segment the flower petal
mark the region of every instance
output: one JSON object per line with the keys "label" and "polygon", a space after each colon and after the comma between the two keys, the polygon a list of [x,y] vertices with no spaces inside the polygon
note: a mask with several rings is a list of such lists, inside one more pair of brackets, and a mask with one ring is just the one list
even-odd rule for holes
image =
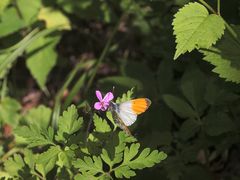
{"label": "flower petal", "polygon": [[101,100],[102,102],[102,95],[100,91],[98,90],[96,90],[96,95],[100,102]]}
{"label": "flower petal", "polygon": [[109,103],[104,103],[102,107],[101,108],[102,111],[106,111],[108,108],[109,107]]}
{"label": "flower petal", "polygon": [[102,108],[102,104],[100,102],[96,102],[94,105],[94,107],[96,110],[100,110]]}
{"label": "flower petal", "polygon": [[106,102],[110,102],[114,97],[112,92],[109,92],[104,96],[103,101]]}

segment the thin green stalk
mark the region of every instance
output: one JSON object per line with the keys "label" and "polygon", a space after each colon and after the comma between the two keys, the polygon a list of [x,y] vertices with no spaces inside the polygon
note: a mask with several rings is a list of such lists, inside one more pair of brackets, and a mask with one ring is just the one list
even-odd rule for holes
{"label": "thin green stalk", "polygon": [[35,29],[27,35],[21,42],[23,43],[20,44],[19,42],[19,47],[10,54],[0,65],[0,72],[2,72],[9,64],[13,63],[13,62],[18,56],[22,54],[25,49],[32,41],[32,40],[39,30],[40,29]]}
{"label": "thin green stalk", "polygon": [[86,90],[88,90],[92,84],[93,81],[99,68],[99,67],[101,64],[103,60],[103,58],[104,60],[108,52],[114,36],[115,36],[116,33],[118,28],[118,24],[117,27],[116,25],[109,39],[108,40],[106,45],[101,55],[96,64],[92,75],[89,80],[87,85]]}
{"label": "thin green stalk", "polygon": [[41,37],[49,34],[57,30],[57,28],[47,29],[39,32],[39,30],[40,29],[36,28],[25,37],[24,40],[20,41],[22,42],[17,49],[12,52],[0,65],[0,72],[2,72],[4,70],[17,59],[18,55],[19,57],[29,45],[36,40]]}
{"label": "thin green stalk", "polygon": [[110,48],[110,46],[112,43],[114,37],[117,31],[122,20],[126,15],[126,13],[124,13],[120,18],[118,22],[114,28],[104,48],[104,49],[101,54],[99,58],[96,63],[95,67],[91,76],[87,84],[85,91],[87,92],[90,87],[92,84],[97,72],[99,68],[99,67],[104,59],[105,59],[108,52]]}
{"label": "thin green stalk", "polygon": [[[73,99],[79,91],[84,85],[85,82],[88,77],[88,73],[87,72],[83,72],[83,74],[79,77],[77,81],[71,90],[70,90],[68,95],[64,103],[63,109],[65,109],[69,106]],[[89,69],[93,66],[95,62],[93,60],[89,60],[82,66],[85,68]]]}
{"label": "thin green stalk", "polygon": [[67,88],[74,78],[76,74],[79,70],[80,69],[85,66],[86,63],[79,62],[75,67],[69,74],[65,82],[61,88],[58,92],[55,99],[55,103],[53,113],[52,122],[52,126],[55,127],[58,121],[59,116],[61,109],[61,99],[63,95],[65,89]]}
{"label": "thin green stalk", "polygon": [[7,92],[7,77],[5,77],[2,82],[1,93],[1,100],[6,96]]}
{"label": "thin green stalk", "polygon": [[217,5],[217,12],[220,17],[221,15],[221,7],[220,0],[218,0]]}
{"label": "thin green stalk", "polygon": [[217,14],[217,12],[207,3],[203,0],[199,0],[199,2],[203,4],[207,9],[210,9],[208,10],[215,14]]}
{"label": "thin green stalk", "polygon": [[64,103],[64,107],[62,108],[66,109],[70,104],[75,96],[83,85],[85,81],[87,76],[86,74],[82,74],[81,76],[76,83],[68,95]]}
{"label": "thin green stalk", "polygon": [[4,154],[0,160],[0,163],[2,163],[6,160],[9,159],[7,158],[18,152],[22,153],[23,151],[23,149],[21,148],[14,148],[10,149],[7,153]]}

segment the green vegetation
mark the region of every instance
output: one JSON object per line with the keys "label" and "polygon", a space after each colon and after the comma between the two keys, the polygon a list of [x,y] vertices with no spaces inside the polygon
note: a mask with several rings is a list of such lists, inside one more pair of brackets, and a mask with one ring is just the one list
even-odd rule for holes
{"label": "green vegetation", "polygon": [[[236,180],[240,178],[240,158],[239,154],[240,130],[240,30],[239,26],[240,12],[239,0],[224,1],[218,0],[98,0],[91,1],[61,0],[0,0],[0,162],[0,179],[34,179],[32,180],[63,179],[89,180],[96,179],[148,179],[175,180]],[[109,111],[98,111],[93,108],[94,103],[98,101],[95,95],[96,89],[104,93],[112,91],[115,97],[114,102],[120,103],[139,97],[147,97],[153,102],[148,110],[138,117],[137,121],[130,127],[132,137],[119,127],[113,114]]]}

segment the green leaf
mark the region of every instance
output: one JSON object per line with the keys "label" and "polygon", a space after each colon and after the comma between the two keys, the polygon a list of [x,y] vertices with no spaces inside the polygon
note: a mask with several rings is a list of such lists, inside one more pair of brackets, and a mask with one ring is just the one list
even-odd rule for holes
{"label": "green leaf", "polygon": [[209,113],[207,117],[205,118],[203,122],[204,122],[204,128],[207,134],[211,136],[217,136],[227,132],[234,131],[236,128],[236,126],[231,119],[226,113],[220,112],[211,112],[213,113]]}
{"label": "green leaf", "polygon": [[205,109],[207,104],[204,101],[204,95],[206,88],[207,84],[207,80],[208,80],[205,74],[197,67],[193,66],[189,66],[185,71],[185,72],[181,79],[181,90],[183,94],[186,98],[191,104],[196,111],[198,111],[199,114]]}
{"label": "green leaf", "polygon": [[0,25],[0,29],[1,29],[0,33],[0,37],[1,37],[14,33],[19,30],[25,27],[25,23],[19,16],[16,9],[17,8],[11,7],[5,10],[1,18]]}
{"label": "green leaf", "polygon": [[134,144],[132,144],[130,148],[126,147],[124,153],[124,160],[123,164],[124,162],[126,163],[128,162],[136,156],[139,150],[140,146],[140,144],[138,143]]}
{"label": "green leaf", "polygon": [[83,174],[77,174],[74,178],[74,180],[99,180],[99,178],[94,176],[95,175]]}
{"label": "green leaf", "polygon": [[73,166],[76,168],[78,168],[80,172],[85,173],[87,173],[89,175],[95,175],[99,173],[103,173],[103,169],[102,171],[103,166],[102,161],[100,157],[93,156],[92,158],[87,156],[84,156],[83,160],[81,159],[77,159],[77,160],[73,162]]}
{"label": "green leaf", "polygon": [[[212,71],[216,73],[222,78],[226,79],[226,81],[230,81],[238,83],[240,83],[240,61],[239,63],[240,52],[239,50],[240,46],[231,36],[227,30],[223,37],[215,46],[208,49],[203,49],[199,52],[201,52],[205,55],[203,59],[208,62],[215,66],[213,70]],[[240,35],[240,26],[232,26],[232,27],[235,31],[237,34],[239,38]]]}
{"label": "green leaf", "polygon": [[48,172],[50,172],[55,166],[58,158],[58,154],[61,152],[61,148],[58,146],[51,146],[48,150],[38,155],[36,162],[36,168],[42,175],[46,176]]}
{"label": "green leaf", "polygon": [[102,152],[101,157],[105,163],[107,163],[110,167],[110,169],[113,165],[113,164],[109,156],[107,151],[104,149],[102,149]]}
{"label": "green leaf", "polygon": [[56,138],[57,141],[61,141],[66,142],[70,135],[71,135],[76,132],[82,127],[83,119],[83,118],[78,116],[78,112],[77,111],[76,106],[72,105],[69,107],[68,107],[67,111],[64,111],[62,116],[59,117],[58,125],[58,129],[57,133]]}
{"label": "green leaf", "polygon": [[137,175],[136,174],[132,169],[131,171],[130,167],[126,166],[122,166],[118,168],[114,171],[116,177],[119,178],[124,178],[122,177],[129,178],[130,178]]}
{"label": "green leaf", "polygon": [[45,89],[45,84],[47,80],[47,77],[50,72],[55,65],[56,63],[57,58],[57,54],[55,50],[55,47],[58,42],[60,38],[59,36],[46,36],[44,37],[40,37],[31,44],[32,45],[27,48],[28,59],[27,60],[27,66],[30,71],[32,75],[36,80],[41,89]]}
{"label": "green leaf", "polygon": [[43,105],[41,105],[36,108],[34,108],[30,109],[25,117],[27,119],[28,123],[32,124],[33,123],[37,125],[41,129],[47,129],[48,126],[50,122],[51,114],[52,113],[51,109]]}
{"label": "green leaf", "polygon": [[5,9],[9,4],[11,0],[1,0],[0,3],[0,17],[1,17]]}
{"label": "green leaf", "polygon": [[6,97],[2,99],[0,105],[0,122],[9,124],[13,127],[16,127],[20,118],[20,116],[19,112],[21,108],[21,106],[18,101],[15,100],[11,98],[7,97]]}
{"label": "green leaf", "polygon": [[33,147],[43,145],[54,145],[53,138],[54,132],[52,128],[50,127],[47,129],[40,129],[36,124],[32,124],[28,126],[20,126],[18,127],[14,130],[15,134],[26,139],[28,143],[28,147]]}
{"label": "green leaf", "polygon": [[194,136],[200,129],[200,125],[196,120],[192,119],[187,119],[189,120],[185,120],[181,126],[180,131],[180,135],[182,139],[186,140]]}
{"label": "green leaf", "polygon": [[41,5],[41,0],[28,1],[24,0],[17,0],[16,2],[21,14],[21,16],[24,21],[26,25],[30,25],[37,20],[37,16],[40,10],[42,3]]}
{"label": "green leaf", "polygon": [[158,163],[167,158],[167,155],[163,152],[159,152],[156,150],[155,150],[151,152],[149,148],[145,148],[140,154],[138,157],[137,155],[139,151],[140,144],[138,143],[135,144],[131,144],[130,148],[126,147],[124,151],[124,159],[122,163],[122,164],[115,168],[115,176],[119,178],[125,177],[128,178],[132,177],[136,175],[134,171],[131,169],[142,169],[147,167],[151,167]]}
{"label": "green leaf", "polygon": [[165,94],[164,96],[163,94],[163,99],[168,106],[179,116],[183,118],[192,118],[196,117],[196,113],[189,104],[182,99],[178,97],[171,95],[169,95]]}
{"label": "green leaf", "polygon": [[35,169],[36,157],[31,150],[27,149],[25,149],[24,152],[24,160],[27,165],[28,165],[31,170],[34,170]]}
{"label": "green leaf", "polygon": [[194,3],[190,3],[186,5],[178,11],[175,15],[173,22],[174,35],[176,36],[176,42],[177,44],[174,59],[176,59],[182,54],[186,52],[190,52],[194,49],[205,48],[210,48],[214,44],[221,38],[224,33],[225,26],[223,19],[219,16],[215,14],[209,14],[206,8],[202,5],[196,2]]}
{"label": "green leaf", "polygon": [[24,162],[22,158],[19,154],[14,154],[14,156],[7,159],[4,163],[4,167],[5,171],[7,171],[10,175],[15,176],[19,176],[20,171],[23,170],[24,165],[25,166]]}
{"label": "green leaf", "polygon": [[103,133],[110,132],[111,130],[111,128],[105,119],[100,118],[97,114],[94,114],[93,119],[93,120],[95,127],[95,131],[98,132]]}
{"label": "green leaf", "polygon": [[116,101],[116,103],[119,103],[131,100],[134,92],[134,88],[133,88],[129,90],[125,93],[123,93],[122,97],[118,97]]}
{"label": "green leaf", "polygon": [[58,158],[57,165],[62,168],[63,167],[71,168],[72,162],[75,157],[74,151],[73,151],[70,149],[68,148],[70,147],[66,147],[64,151],[63,151],[58,154]]}
{"label": "green leaf", "polygon": [[59,27],[59,29],[64,29],[68,30],[71,29],[70,22],[68,18],[60,11],[52,8],[46,7],[45,8],[41,8],[39,15],[38,14],[38,19],[40,20],[44,20],[46,24],[46,27],[49,28],[55,27]]}

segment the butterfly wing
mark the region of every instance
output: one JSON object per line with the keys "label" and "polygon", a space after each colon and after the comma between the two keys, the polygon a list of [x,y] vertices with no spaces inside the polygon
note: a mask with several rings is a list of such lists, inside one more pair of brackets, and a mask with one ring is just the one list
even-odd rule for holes
{"label": "butterfly wing", "polygon": [[135,99],[121,103],[119,105],[118,111],[116,111],[119,117],[123,122],[126,126],[129,126],[133,124],[136,120],[138,115],[146,111],[150,105],[151,103],[151,101],[149,99],[145,98],[137,98],[139,99]]}

